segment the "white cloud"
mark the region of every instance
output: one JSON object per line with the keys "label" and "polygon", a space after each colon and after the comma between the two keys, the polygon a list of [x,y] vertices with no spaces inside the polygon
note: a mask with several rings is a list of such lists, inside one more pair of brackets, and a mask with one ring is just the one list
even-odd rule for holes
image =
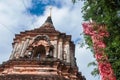
{"label": "white cloud", "polygon": [[94,80],[92,79],[97,80],[100,78],[98,76],[96,77],[91,76],[91,71],[92,71],[94,67],[93,66],[89,67],[87,66],[88,64],[89,63],[94,61],[95,59],[94,60],[93,55],[91,51],[89,51],[91,50],[86,48],[89,46],[85,45],[84,47],[80,47],[80,45],[78,45],[77,43],[75,52],[76,54],[75,53],[77,64],[79,67],[79,71],[81,71],[84,76],[85,74],[86,79],[89,80]]}
{"label": "white cloud", "polygon": [[26,0],[29,2],[26,3],[25,1],[23,5],[23,0],[0,0],[0,29],[1,27],[0,32],[0,54],[1,58],[0,59],[0,64],[3,61],[7,60],[9,58],[12,48],[12,43],[15,33],[19,33],[19,31],[23,31],[22,30],[27,28],[23,27],[24,26],[28,26],[30,24],[33,17],[30,16],[25,13],[26,9],[24,6],[29,7],[30,7],[30,0]]}
{"label": "white cloud", "polygon": [[[15,33],[20,33],[18,32],[23,31],[27,29],[32,29],[40,27],[44,22],[48,16],[49,14],[49,8],[47,8],[51,6],[46,6],[46,10],[45,10],[43,15],[38,17],[36,16],[28,15],[26,12],[26,8],[32,6],[31,4],[31,0],[0,0],[0,36],[0,53],[1,59],[0,57],[0,62],[1,64],[3,60],[4,61],[8,59],[11,53],[12,48],[12,44]],[[53,5],[52,14],[52,18],[54,25],[56,29],[62,32],[66,32],[67,34],[72,35],[72,40],[74,40],[74,41],[79,38],[82,38],[83,41],[83,37],[84,36],[80,37],[80,33],[82,33],[82,25],[81,25],[83,21],[82,18],[81,8],[83,4],[82,2],[79,2],[74,5],[71,2],[71,0],[65,0],[63,1],[62,2],[63,6],[62,8],[58,8],[54,6]],[[87,65],[89,62],[94,60],[92,54],[89,50],[86,50],[86,46],[82,48],[79,48],[79,45],[76,45],[76,54],[77,62],[80,72],[81,70],[83,74],[87,79],[88,80],[98,80],[91,76],[90,72],[92,69],[93,68],[88,68]],[[61,2],[58,0],[56,0],[56,3]],[[5,37],[2,37],[3,36]]]}
{"label": "white cloud", "polygon": [[1,0],[0,3],[0,24],[6,25],[8,29],[12,30],[10,31],[14,30],[12,31],[16,32],[16,29],[21,29],[25,27],[22,27],[26,25],[25,24],[31,23],[31,21],[33,17],[27,14],[26,12],[26,8],[29,7],[30,7],[30,2],[32,1],[28,0],[27,0],[27,4],[25,1],[26,0]]}

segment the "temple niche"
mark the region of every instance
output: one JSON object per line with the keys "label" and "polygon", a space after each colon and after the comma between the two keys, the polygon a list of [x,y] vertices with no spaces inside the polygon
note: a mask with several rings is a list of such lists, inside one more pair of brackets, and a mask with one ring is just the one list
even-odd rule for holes
{"label": "temple niche", "polygon": [[13,49],[11,54],[9,60],[0,65],[0,80],[85,80],[85,79],[79,71],[78,73],[78,68],[76,64],[75,53],[75,45],[71,40],[71,35],[66,35],[66,33],[62,33],[56,30],[55,29],[55,28],[52,21],[51,16],[49,16],[43,25],[36,29],[23,32],[19,33],[21,34],[16,34],[15,37],[13,44]]}

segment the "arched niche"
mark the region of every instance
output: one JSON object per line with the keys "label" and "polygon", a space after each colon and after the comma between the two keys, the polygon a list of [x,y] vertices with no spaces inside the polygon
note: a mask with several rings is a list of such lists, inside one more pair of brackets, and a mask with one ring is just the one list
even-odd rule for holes
{"label": "arched niche", "polygon": [[28,48],[28,50],[31,54],[32,56],[30,57],[35,58],[40,58],[49,57],[53,57],[53,52],[54,54],[53,50],[54,52],[54,47],[51,43],[49,37],[45,35],[37,35],[37,36],[33,38],[33,41]]}
{"label": "arched niche", "polygon": [[32,57],[35,58],[39,58],[39,59],[47,57],[46,56],[46,51],[45,46],[41,45],[34,47]]}
{"label": "arched niche", "polygon": [[51,45],[49,47],[49,55],[48,53],[47,57],[52,58],[53,56],[54,51],[54,47],[55,46]]}

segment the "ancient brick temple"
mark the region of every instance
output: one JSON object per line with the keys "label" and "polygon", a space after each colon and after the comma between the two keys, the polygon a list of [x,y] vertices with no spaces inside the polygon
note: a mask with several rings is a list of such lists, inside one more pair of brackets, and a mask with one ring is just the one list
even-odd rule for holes
{"label": "ancient brick temple", "polygon": [[0,80],[85,80],[85,79],[78,70],[78,68],[76,64],[75,53],[74,54],[75,49],[75,45],[71,40],[71,35],[67,35],[56,30],[55,29],[53,23],[51,19],[51,17],[50,15],[42,26],[36,29],[28,31],[22,32],[19,34],[15,35],[15,38],[13,44],[13,50],[9,60],[5,62],[3,62],[0,66]]}

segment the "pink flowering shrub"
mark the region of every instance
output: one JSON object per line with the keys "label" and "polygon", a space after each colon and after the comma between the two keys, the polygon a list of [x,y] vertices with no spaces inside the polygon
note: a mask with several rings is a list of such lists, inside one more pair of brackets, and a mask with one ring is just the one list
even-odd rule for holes
{"label": "pink flowering shrub", "polygon": [[83,23],[83,27],[84,31],[85,34],[91,36],[92,42],[93,42],[93,46],[95,54],[95,57],[98,63],[98,67],[100,74],[102,78],[102,80],[116,80],[116,77],[115,77],[110,63],[109,62],[107,57],[104,53],[104,48],[106,48],[106,46],[104,42],[103,43],[103,38],[106,37],[110,36],[109,35],[104,24],[102,25],[103,24],[99,25],[98,25],[95,23]]}

